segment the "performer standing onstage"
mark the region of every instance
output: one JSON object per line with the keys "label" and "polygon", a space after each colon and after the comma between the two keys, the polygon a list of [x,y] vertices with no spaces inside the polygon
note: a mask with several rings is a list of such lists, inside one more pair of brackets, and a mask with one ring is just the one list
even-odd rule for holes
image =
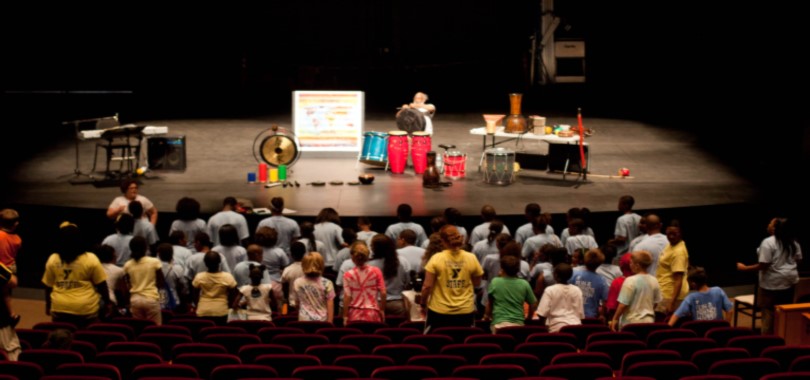
{"label": "performer standing onstage", "polygon": [[[427,103],[428,99],[428,95],[422,92],[417,92],[414,96],[412,104],[403,104],[401,108],[396,114],[398,126],[409,133],[409,134],[416,131],[423,131],[431,135],[433,131],[432,123],[431,119],[436,111],[436,108],[433,104]],[[414,124],[420,125],[423,123],[414,123],[410,120],[407,119],[411,113],[409,109],[420,111],[423,115],[424,121],[424,129],[420,129],[419,127],[413,127]],[[403,128],[403,124],[407,125],[407,127]]]}

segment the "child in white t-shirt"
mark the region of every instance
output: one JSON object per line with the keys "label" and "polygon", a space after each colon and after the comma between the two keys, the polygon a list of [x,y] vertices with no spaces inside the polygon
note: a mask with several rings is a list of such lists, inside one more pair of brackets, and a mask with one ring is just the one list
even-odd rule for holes
{"label": "child in white t-shirt", "polygon": [[234,309],[247,307],[247,320],[272,320],[271,314],[273,310],[271,306],[275,301],[272,289],[272,284],[266,283],[262,284],[265,268],[263,265],[257,265],[251,264],[249,268],[249,276],[251,284],[240,287],[234,303]]}

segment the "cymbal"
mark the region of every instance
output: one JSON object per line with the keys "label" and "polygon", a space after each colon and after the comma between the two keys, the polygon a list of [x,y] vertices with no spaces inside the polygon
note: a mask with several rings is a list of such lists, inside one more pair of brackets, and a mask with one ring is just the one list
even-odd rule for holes
{"label": "cymbal", "polygon": [[289,165],[295,161],[298,151],[298,149],[294,141],[287,136],[281,135],[273,135],[266,138],[262,141],[260,151],[263,159],[269,163],[276,166],[281,165]]}

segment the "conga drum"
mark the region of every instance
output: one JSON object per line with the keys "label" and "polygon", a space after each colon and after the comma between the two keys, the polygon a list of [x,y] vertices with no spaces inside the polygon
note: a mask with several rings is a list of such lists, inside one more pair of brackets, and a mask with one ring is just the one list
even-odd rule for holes
{"label": "conga drum", "polygon": [[407,162],[408,154],[408,137],[406,132],[402,131],[390,131],[388,139],[388,162],[392,173],[397,174],[403,174]]}
{"label": "conga drum", "polygon": [[427,154],[431,149],[431,136],[426,132],[413,132],[411,147],[411,155],[414,171],[417,174],[423,174],[427,165]]}
{"label": "conga drum", "polygon": [[358,161],[371,165],[376,165],[385,166],[388,160],[387,149],[387,145],[388,133],[382,132],[370,131],[364,133],[363,148]]}
{"label": "conga drum", "polygon": [[484,164],[484,182],[489,184],[500,185],[510,185],[514,180],[514,172],[515,152],[510,149],[500,148],[490,148],[485,151]]}
{"label": "conga drum", "polygon": [[455,180],[464,178],[466,174],[466,154],[456,150],[449,151],[445,151],[443,155],[444,174],[447,178]]}

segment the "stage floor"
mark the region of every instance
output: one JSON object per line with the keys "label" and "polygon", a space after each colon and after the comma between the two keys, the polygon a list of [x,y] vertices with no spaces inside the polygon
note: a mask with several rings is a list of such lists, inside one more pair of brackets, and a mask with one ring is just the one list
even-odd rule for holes
{"label": "stage floor", "polygon": [[[476,215],[484,204],[492,204],[499,214],[521,215],[526,202],[539,202],[546,212],[561,213],[572,207],[587,207],[594,211],[615,211],[619,196],[630,194],[636,198],[636,209],[653,209],[741,203],[753,200],[757,195],[754,187],[711,154],[696,146],[696,137],[684,132],[628,120],[585,118],[585,126],[596,132],[587,139],[590,151],[590,173],[585,181],[570,173],[564,180],[562,174],[535,170],[522,170],[510,186],[496,186],[483,183],[478,164],[482,154],[482,136],[470,135],[469,129],[484,126],[481,114],[440,114],[434,118],[433,149],[439,151],[438,144],[454,144],[467,155],[467,178],[453,182],[453,186],[434,190],[421,188],[421,177],[408,167],[403,175],[395,175],[376,167],[357,162],[356,157],[316,157],[305,152],[290,170],[290,178],[300,183],[300,187],[272,188],[246,183],[247,173],[256,170],[257,163],[253,155],[253,143],[257,135],[274,124],[291,128],[290,115],[279,115],[247,119],[141,120],[125,122],[169,127],[169,136],[185,135],[186,139],[187,169],[183,172],[152,172],[142,179],[141,193],[151,199],[160,211],[174,211],[178,198],[189,196],[200,200],[205,214],[217,211],[224,197],[233,196],[250,201],[254,207],[266,207],[272,197],[284,196],[288,207],[302,216],[315,215],[322,207],[333,207],[343,216],[392,216],[399,203],[411,203],[417,216],[438,215],[445,207],[456,207],[466,215]],[[105,209],[113,198],[120,194],[118,187],[97,187],[90,184],[74,185],[75,149],[73,140],[65,139],[19,165],[3,192],[3,203]],[[387,131],[396,129],[394,115],[366,115],[364,131]],[[506,148],[529,153],[547,154],[549,144],[533,139],[499,145]],[[86,173],[92,166],[96,141],[83,141],[79,143],[80,169]],[[373,185],[352,186],[347,184],[366,172],[376,174]],[[548,124],[576,124],[575,114],[567,118],[549,117]],[[623,179],[616,174],[620,168],[629,168],[631,176]],[[307,185],[315,181],[325,181],[328,185],[321,187]],[[329,185],[329,181],[344,181],[342,186]],[[146,162],[145,142],[142,163]]]}

